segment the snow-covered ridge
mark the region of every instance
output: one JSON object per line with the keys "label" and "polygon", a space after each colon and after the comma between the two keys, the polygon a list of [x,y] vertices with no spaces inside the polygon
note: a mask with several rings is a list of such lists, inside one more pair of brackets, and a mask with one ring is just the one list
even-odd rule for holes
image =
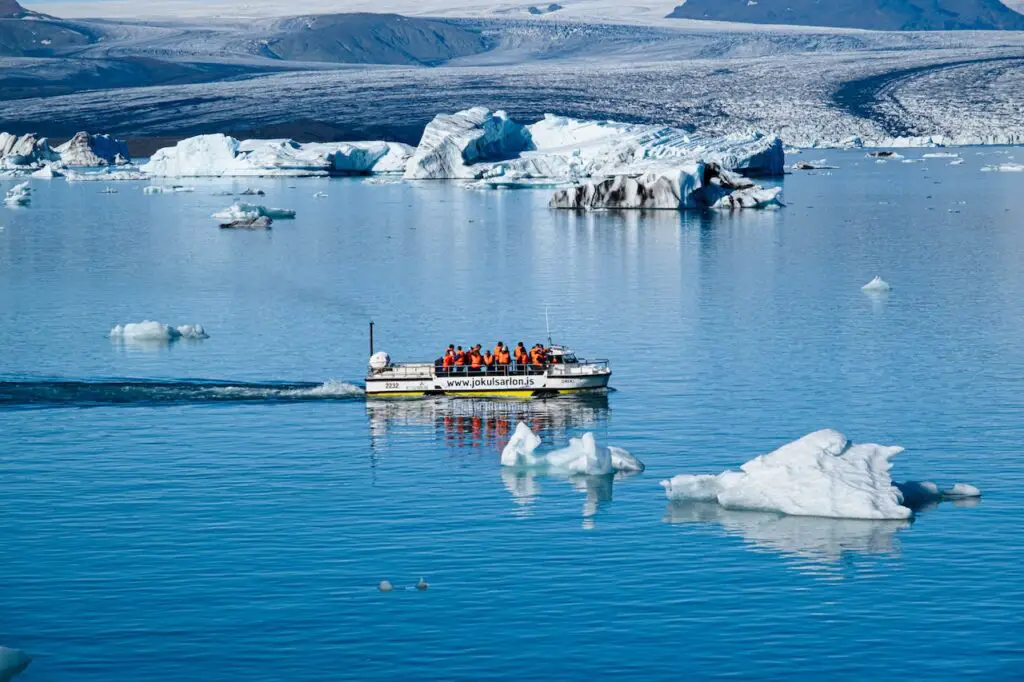
{"label": "snow-covered ridge", "polygon": [[715,502],[726,509],[764,511],[791,515],[857,519],[907,519],[913,515],[912,505],[949,498],[978,497],[981,493],[971,485],[959,484],[945,492],[930,482],[894,484],[890,476],[891,459],[903,451],[901,447],[870,444],[852,444],[843,434],[830,428],[811,433],[766,455],[759,456],[743,464],[738,471],[727,470],[717,475],[678,475],[661,483],[669,500]]}

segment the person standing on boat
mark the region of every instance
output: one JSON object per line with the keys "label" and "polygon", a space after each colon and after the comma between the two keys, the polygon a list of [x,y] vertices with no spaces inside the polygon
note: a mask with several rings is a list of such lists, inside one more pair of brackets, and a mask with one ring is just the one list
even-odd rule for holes
{"label": "person standing on boat", "polygon": [[491,372],[494,368],[495,362],[495,358],[493,354],[489,350],[484,353],[482,358],[483,368],[485,373]]}
{"label": "person standing on boat", "polygon": [[503,371],[507,371],[511,358],[508,349],[501,340],[499,341],[494,351],[495,365],[496,369]]}
{"label": "person standing on boat", "polygon": [[458,346],[454,354],[454,364],[456,372],[461,372],[464,370],[466,363],[466,354],[463,350],[461,346]]}
{"label": "person standing on boat", "polygon": [[480,353],[481,344],[478,344],[472,348],[469,355],[470,368],[472,372],[477,372],[481,371],[482,357]]}
{"label": "person standing on boat", "polygon": [[515,357],[516,369],[519,370],[525,371],[528,363],[529,357],[525,348],[523,340],[517,344],[515,351]]}
{"label": "person standing on boat", "polygon": [[450,344],[443,357],[442,364],[442,369],[446,375],[450,374],[455,364],[455,354],[454,345]]}

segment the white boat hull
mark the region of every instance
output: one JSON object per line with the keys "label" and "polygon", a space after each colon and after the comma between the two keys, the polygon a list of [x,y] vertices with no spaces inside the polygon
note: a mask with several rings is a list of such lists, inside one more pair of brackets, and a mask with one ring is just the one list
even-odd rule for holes
{"label": "white boat hull", "polygon": [[366,393],[375,397],[413,397],[443,395],[475,397],[542,397],[607,388],[612,372],[605,367],[581,367],[561,372],[554,368],[536,373],[482,373],[462,371],[439,375],[428,364],[429,371],[409,371],[417,366],[400,367],[372,374],[366,378]]}

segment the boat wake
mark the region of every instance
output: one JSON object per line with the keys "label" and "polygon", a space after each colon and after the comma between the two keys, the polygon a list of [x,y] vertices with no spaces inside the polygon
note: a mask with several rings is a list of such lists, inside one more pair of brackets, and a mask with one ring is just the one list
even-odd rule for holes
{"label": "boat wake", "polygon": [[235,382],[200,380],[135,380],[46,380],[0,381],[0,409],[23,409],[57,407],[85,407],[107,405],[151,405],[238,402],[287,402],[361,399],[365,394],[362,388],[350,383],[332,380],[323,383],[307,382]]}

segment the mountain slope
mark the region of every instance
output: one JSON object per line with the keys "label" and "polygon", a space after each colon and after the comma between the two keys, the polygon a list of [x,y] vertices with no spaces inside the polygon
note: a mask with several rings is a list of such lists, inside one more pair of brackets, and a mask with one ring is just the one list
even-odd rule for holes
{"label": "mountain slope", "polygon": [[703,19],[738,22],[825,26],[887,30],[959,30],[968,29],[991,30],[1024,30],[1024,15],[1013,11],[998,0],[688,0],[668,15],[673,18]]}

